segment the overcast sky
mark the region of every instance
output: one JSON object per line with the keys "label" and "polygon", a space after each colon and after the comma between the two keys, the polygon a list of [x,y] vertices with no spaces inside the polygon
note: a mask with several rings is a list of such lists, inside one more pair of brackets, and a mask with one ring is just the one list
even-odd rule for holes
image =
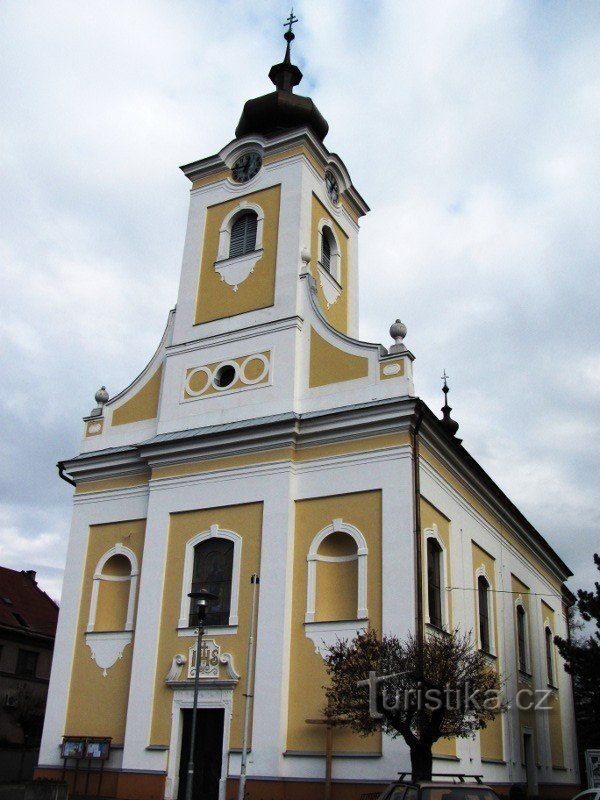
{"label": "overcast sky", "polygon": [[[440,375],[445,367],[450,377],[450,399],[465,445],[575,572],[570,587],[589,586],[595,575],[591,554],[598,549],[600,350],[598,336],[600,225],[600,2],[596,0],[400,0],[364,1],[306,0],[294,3],[299,20],[292,54],[306,76],[297,92],[311,95],[331,126],[325,145],[341,156],[371,209],[361,231],[361,338],[389,345],[388,325],[398,316],[408,325],[407,344],[414,354],[416,391],[437,413],[442,402]],[[231,139],[245,100],[271,91],[267,70],[283,56],[282,22],[290,11],[287,2],[191,0],[1,0],[0,5],[0,448],[0,563],[15,569],[37,569],[42,588],[59,598],[71,512],[71,488],[57,478],[55,463],[78,452],[82,422],[101,383],[115,395],[143,369],[162,335],[168,310],[175,304],[190,187],[178,166],[215,153]]]}

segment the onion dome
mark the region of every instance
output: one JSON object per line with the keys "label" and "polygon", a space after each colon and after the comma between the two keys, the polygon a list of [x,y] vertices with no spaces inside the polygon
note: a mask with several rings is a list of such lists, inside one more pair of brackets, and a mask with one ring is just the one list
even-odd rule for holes
{"label": "onion dome", "polygon": [[284,35],[287,44],[283,62],[273,65],[268,76],[277,89],[273,92],[246,102],[235,132],[237,138],[252,134],[258,134],[269,137],[294,128],[309,127],[321,142],[329,130],[329,125],[310,98],[293,94],[293,87],[298,85],[302,78],[302,73],[298,67],[291,63],[290,46],[295,36],[292,31],[292,25],[297,21],[292,12],[286,24],[288,28]]}

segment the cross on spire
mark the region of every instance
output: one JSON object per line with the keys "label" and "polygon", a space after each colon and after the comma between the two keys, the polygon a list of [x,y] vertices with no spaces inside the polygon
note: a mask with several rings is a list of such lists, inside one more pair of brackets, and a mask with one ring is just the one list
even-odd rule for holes
{"label": "cross on spire", "polygon": [[442,378],[444,382],[444,387],[447,387],[447,380],[448,380],[450,376],[447,375],[445,370],[444,368]]}
{"label": "cross on spire", "polygon": [[294,16],[293,7],[289,16],[284,24],[284,27],[288,26],[288,29],[286,37],[287,40],[287,35],[291,35],[292,39],[294,36],[292,29],[293,24],[297,23],[298,19]]}

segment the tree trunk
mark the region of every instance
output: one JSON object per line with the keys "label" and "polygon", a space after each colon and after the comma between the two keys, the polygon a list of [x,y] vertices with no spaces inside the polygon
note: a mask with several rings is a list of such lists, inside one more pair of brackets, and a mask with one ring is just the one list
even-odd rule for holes
{"label": "tree trunk", "polygon": [[410,746],[412,776],[412,780],[432,780],[432,750],[430,744],[417,743]]}

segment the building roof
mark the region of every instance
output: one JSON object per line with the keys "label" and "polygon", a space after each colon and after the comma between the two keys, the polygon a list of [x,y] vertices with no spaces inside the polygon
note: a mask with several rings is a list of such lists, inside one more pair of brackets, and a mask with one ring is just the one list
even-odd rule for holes
{"label": "building roof", "polygon": [[44,591],[39,588],[35,579],[36,573],[32,571],[19,571],[0,566],[0,627],[5,628],[11,628],[19,631],[51,637],[55,637],[58,615],[58,606]]}

